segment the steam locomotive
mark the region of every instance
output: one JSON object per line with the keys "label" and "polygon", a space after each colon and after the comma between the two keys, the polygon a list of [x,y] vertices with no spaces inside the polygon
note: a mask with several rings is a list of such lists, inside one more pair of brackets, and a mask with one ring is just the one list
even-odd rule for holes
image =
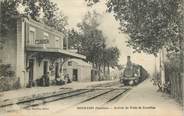
{"label": "steam locomotive", "polygon": [[135,85],[141,82],[147,78],[148,77],[148,73],[141,65],[132,63],[131,64],[130,57],[129,55],[127,59],[127,64],[124,70],[120,75],[120,83],[123,83],[125,85]]}

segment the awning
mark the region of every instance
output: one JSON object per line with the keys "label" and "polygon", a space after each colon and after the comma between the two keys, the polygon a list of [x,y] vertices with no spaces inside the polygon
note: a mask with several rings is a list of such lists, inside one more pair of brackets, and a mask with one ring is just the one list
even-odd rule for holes
{"label": "awning", "polygon": [[70,52],[66,50],[53,48],[46,48],[38,47],[40,48],[36,47],[28,47],[27,46],[26,51],[31,52],[38,52],[51,53],[55,53],[63,55],[70,57],[82,59],[84,59],[85,61],[86,57],[86,56],[79,54]]}
{"label": "awning", "polygon": [[90,67],[92,68],[92,64],[90,64],[84,61],[79,59],[76,59],[72,58],[74,59],[69,59],[68,62],[71,61],[77,63],[77,65],[81,66],[85,66]]}

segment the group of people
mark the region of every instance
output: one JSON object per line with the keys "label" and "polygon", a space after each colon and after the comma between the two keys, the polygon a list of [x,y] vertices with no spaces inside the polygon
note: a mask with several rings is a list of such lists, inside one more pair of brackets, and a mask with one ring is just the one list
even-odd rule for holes
{"label": "group of people", "polygon": [[[71,79],[69,78],[69,74],[65,74],[67,75],[63,75],[56,77],[56,81],[55,79],[56,83],[56,85],[63,85],[69,83],[71,83]],[[43,75],[41,79],[42,83],[41,81],[41,86],[49,86],[50,85],[49,74],[50,73],[47,73]]]}
{"label": "group of people", "polygon": [[50,85],[49,78],[49,72],[48,72],[42,76],[41,81],[42,86],[49,86]]}
{"label": "group of people", "polygon": [[71,83],[71,79],[69,78],[69,74],[65,74],[67,75],[61,75],[61,76],[56,78],[56,84],[59,85],[68,84],[66,83]]}

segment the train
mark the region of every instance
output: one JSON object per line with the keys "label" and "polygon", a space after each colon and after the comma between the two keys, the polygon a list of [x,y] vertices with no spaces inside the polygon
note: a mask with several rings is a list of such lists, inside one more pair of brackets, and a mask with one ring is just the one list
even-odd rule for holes
{"label": "train", "polygon": [[143,81],[147,78],[148,78],[149,74],[148,73],[144,68],[144,67],[138,64],[130,63],[132,62],[128,61],[126,66],[125,68],[120,75],[120,83],[124,84],[125,85],[136,85]]}

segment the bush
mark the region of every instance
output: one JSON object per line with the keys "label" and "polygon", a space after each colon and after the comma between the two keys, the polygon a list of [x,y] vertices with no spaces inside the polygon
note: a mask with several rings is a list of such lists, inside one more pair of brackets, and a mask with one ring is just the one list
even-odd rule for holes
{"label": "bush", "polygon": [[16,89],[20,88],[20,80],[14,77],[1,77],[0,80],[0,91],[6,91],[14,89]]}
{"label": "bush", "polygon": [[11,77],[15,76],[15,72],[10,69],[12,68],[10,64],[1,64],[0,67],[0,77],[4,76],[5,77]]}

